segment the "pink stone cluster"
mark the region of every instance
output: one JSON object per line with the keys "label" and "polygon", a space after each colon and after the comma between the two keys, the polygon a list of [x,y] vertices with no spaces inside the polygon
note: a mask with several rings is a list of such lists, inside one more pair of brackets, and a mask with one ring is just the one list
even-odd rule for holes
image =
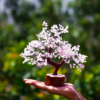
{"label": "pink stone cluster", "polygon": [[65,27],[65,28],[61,25],[59,23],[58,27],[57,25],[53,25],[50,30],[47,29],[48,25],[44,20],[43,24],[43,28],[41,32],[37,35],[38,39],[39,40],[34,40],[30,42],[29,43],[25,49],[24,48],[24,53],[21,53],[21,55],[25,60],[24,59],[23,63],[28,62],[33,65],[35,64],[40,67],[44,65],[45,67],[48,63],[47,58],[51,59],[52,58],[56,58],[63,59],[64,63],[65,63],[69,64],[70,68],[76,67],[77,68],[80,70],[80,68],[84,68],[84,67],[83,63],[86,62],[85,60],[87,56],[83,55],[77,52],[79,52],[79,47],[81,46],[77,45],[79,46],[75,46],[71,47],[73,46],[67,42],[69,41],[62,41],[62,39],[61,34],[68,33],[68,26]]}

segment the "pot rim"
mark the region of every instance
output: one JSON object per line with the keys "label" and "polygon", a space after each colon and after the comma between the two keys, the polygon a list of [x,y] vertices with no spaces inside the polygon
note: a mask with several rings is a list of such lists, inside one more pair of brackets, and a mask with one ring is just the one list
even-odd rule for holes
{"label": "pot rim", "polygon": [[54,77],[65,77],[65,75],[61,74],[53,75],[51,72],[50,74],[46,74],[47,76]]}

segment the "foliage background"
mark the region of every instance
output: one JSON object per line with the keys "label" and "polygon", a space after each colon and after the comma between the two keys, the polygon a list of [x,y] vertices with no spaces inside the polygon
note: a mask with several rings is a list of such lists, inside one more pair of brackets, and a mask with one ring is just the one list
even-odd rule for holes
{"label": "foliage background", "polygon": [[[88,100],[100,100],[100,10],[99,8],[100,4],[100,0],[74,0],[66,5],[67,7],[66,11],[62,13],[62,5],[63,7],[61,0],[39,0],[39,2],[40,6],[38,8],[35,4],[27,2],[26,0],[5,0],[5,10],[1,13],[0,14],[0,100],[54,100],[66,100],[66,98],[61,96],[55,95],[50,94],[37,88],[27,85],[24,84],[23,79],[26,78],[30,78],[42,81],[44,81],[47,73],[52,73],[53,71],[53,67],[46,67],[38,68],[35,66],[30,65],[26,64],[22,64],[23,60],[20,56],[20,54],[24,49],[27,44],[32,40],[33,40],[37,39],[36,34],[37,34],[41,31],[42,27],[42,22],[45,20],[49,25],[49,27],[54,24],[59,24],[59,23],[65,26],[69,24],[69,33],[64,35],[63,34],[63,39],[68,41],[73,45],[80,45],[80,53],[84,54],[88,56],[86,65],[85,66],[84,70],[80,71],[74,68],[75,69],[70,69],[68,65],[65,64],[59,71],[59,73],[67,75],[66,76],[66,82],[74,84],[77,90],[78,91]],[[8,16],[7,11],[9,11],[12,17],[13,23],[8,22],[9,14]],[[58,61],[57,58],[56,61]]]}

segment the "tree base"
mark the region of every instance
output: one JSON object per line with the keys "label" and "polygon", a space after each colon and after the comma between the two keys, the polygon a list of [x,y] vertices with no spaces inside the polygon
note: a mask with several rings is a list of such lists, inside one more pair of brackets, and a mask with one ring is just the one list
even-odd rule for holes
{"label": "tree base", "polygon": [[53,86],[57,87],[64,86],[65,80],[65,75],[58,74],[58,75],[47,74],[46,76],[45,83],[45,84],[49,86]]}

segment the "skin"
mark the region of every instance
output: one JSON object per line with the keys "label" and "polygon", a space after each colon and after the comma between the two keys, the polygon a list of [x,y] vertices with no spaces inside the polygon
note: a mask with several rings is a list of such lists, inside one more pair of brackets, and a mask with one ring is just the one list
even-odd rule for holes
{"label": "skin", "polygon": [[81,94],[77,92],[73,84],[67,83],[65,83],[65,85],[61,87],[58,87],[48,86],[44,84],[46,83],[35,80],[29,79],[24,79],[25,84],[27,84],[31,85],[36,86],[36,87],[46,91],[52,94],[54,94],[61,95],[65,97],[69,100],[86,100]]}

